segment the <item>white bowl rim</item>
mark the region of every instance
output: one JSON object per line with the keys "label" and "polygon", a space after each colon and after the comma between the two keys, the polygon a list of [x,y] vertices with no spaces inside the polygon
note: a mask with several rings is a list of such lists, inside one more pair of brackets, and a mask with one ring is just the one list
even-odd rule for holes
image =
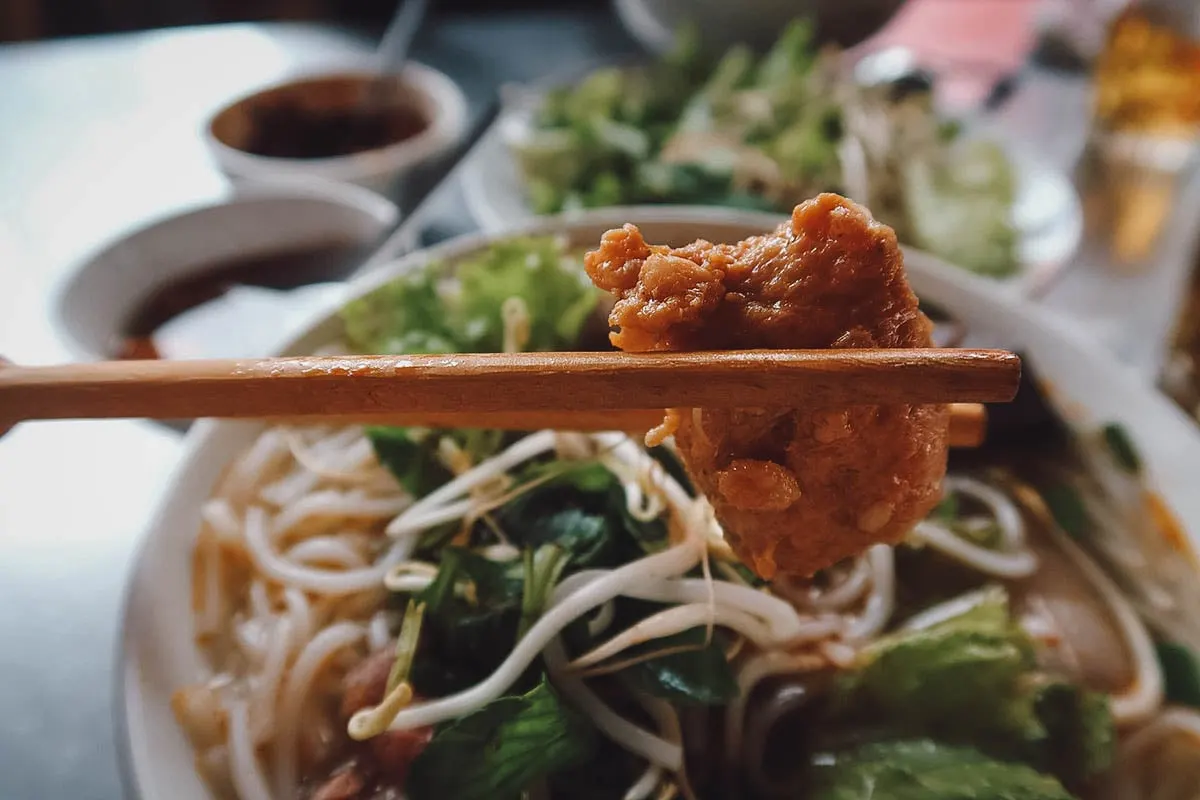
{"label": "white bowl rim", "polygon": [[[453,261],[498,240],[516,236],[553,234],[577,226],[617,226],[636,219],[635,224],[702,224],[715,222],[770,230],[787,217],[773,213],[690,206],[632,206],[606,208],[536,218],[501,232],[472,232],[405,255],[351,282],[353,287],[346,300],[364,295],[416,267],[437,260]],[[904,246],[905,260],[922,264],[918,270],[945,284],[946,291],[965,293],[987,300],[999,314],[1030,320],[1089,365],[1089,371],[1107,373],[1106,383],[1124,382],[1156,411],[1154,416],[1174,428],[1200,460],[1200,432],[1189,417],[1097,343],[1085,337],[1029,300],[1000,291],[995,284],[922,252]],[[239,423],[203,420],[193,425],[184,438],[184,449],[167,482],[167,487],[155,500],[155,512],[141,534],[124,582],[114,674],[114,728],[117,735],[116,747],[125,797],[145,800],[130,734],[130,681],[134,660],[130,622],[136,579],[146,567],[145,561],[153,536],[160,534],[178,484],[191,469],[195,454],[227,428]],[[288,353],[337,313],[322,312],[315,315],[280,352]],[[1186,533],[1193,549],[1200,549],[1200,530],[1187,529]]]}
{"label": "white bowl rim", "polygon": [[432,101],[435,111],[428,127],[413,137],[378,148],[334,157],[311,159],[282,158],[256,155],[228,145],[213,133],[212,126],[217,118],[231,108],[265,93],[288,85],[333,77],[370,77],[373,73],[368,69],[354,65],[300,73],[246,93],[225,104],[208,117],[203,127],[205,141],[225,168],[236,175],[311,175],[342,180],[361,180],[384,173],[409,168],[441,151],[449,141],[457,139],[465,129],[468,111],[466,98],[459,85],[443,72],[416,62],[408,62],[399,75]]}
{"label": "white bowl rim", "polygon": [[359,211],[379,222],[382,231],[398,223],[401,211],[395,203],[374,191],[358,185],[305,176],[284,176],[280,175],[234,182],[220,197],[194,202],[143,221],[100,242],[71,264],[56,281],[50,292],[50,312],[54,326],[72,359],[89,360],[108,356],[86,346],[73,335],[67,315],[67,299],[76,289],[83,277],[121,247],[154,231],[228,207],[267,202],[287,203],[295,200],[322,201]]}

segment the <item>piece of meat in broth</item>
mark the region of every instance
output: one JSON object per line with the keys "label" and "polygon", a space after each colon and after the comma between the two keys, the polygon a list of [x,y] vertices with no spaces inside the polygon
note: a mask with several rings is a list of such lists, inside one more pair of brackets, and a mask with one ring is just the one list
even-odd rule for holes
{"label": "piece of meat in broth", "polygon": [[[586,255],[586,268],[595,285],[617,297],[609,318],[612,342],[626,351],[899,347],[930,347],[932,327],[907,282],[895,233],[856,204],[835,194],[823,194],[796,207],[790,220],[771,233],[734,244],[715,244],[701,240],[679,248],[648,245],[633,224],[605,233],[598,249]],[[898,542],[938,501],[947,458],[948,407],[899,405],[812,409],[799,397],[795,408],[686,409],[669,412],[662,434],[671,432],[691,477],[709,498],[735,552],[758,574],[769,579],[777,573],[806,576],[877,544]]]}

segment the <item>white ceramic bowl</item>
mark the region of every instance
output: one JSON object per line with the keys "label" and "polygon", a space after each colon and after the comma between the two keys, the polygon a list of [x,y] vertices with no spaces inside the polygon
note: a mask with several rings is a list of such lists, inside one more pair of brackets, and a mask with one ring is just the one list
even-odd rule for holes
{"label": "white ceramic bowl", "polygon": [[398,222],[397,206],[375,193],[355,186],[304,180],[241,187],[227,198],[160,219],[110,242],[71,271],[58,291],[55,305],[57,321],[73,354],[81,360],[112,358],[131,314],[156,289],[235,257],[248,257],[293,248],[337,242],[370,244]]}
{"label": "white ceramic bowl", "polygon": [[[195,681],[207,671],[194,644],[190,602],[191,556],[202,505],[225,467],[262,428],[253,424],[201,423],[189,433],[188,450],[142,544],[126,600],[119,680],[118,727],[130,794],[150,800],[212,800],[193,768],[193,752],[169,710],[172,689]],[[1200,539],[1200,494],[1194,490],[1194,476],[1200,472],[1200,433],[1178,409],[1119,367],[1093,344],[1075,337],[1032,305],[998,292],[995,286],[919,253],[908,252],[906,264],[916,292],[995,339],[1023,350],[1033,371],[1053,378],[1054,400],[1072,421],[1084,425],[1114,421],[1125,425],[1140,450],[1156,488],[1194,540]],[[649,240],[679,244],[701,236],[716,241],[732,241],[774,226],[775,217],[715,210],[646,208],[600,210],[566,222],[547,217],[514,232],[528,233],[565,232],[580,246],[595,242],[603,231],[627,221],[638,223]],[[372,274],[356,288],[358,295],[432,259],[453,261],[496,237],[470,236],[407,257]],[[286,352],[306,353],[338,336],[340,325],[335,316],[316,321]]]}
{"label": "white ceramic bowl", "polygon": [[664,52],[671,47],[679,30],[686,25],[695,25],[706,45],[715,49],[745,42],[764,49],[773,43],[783,28],[795,18],[815,16],[831,37],[848,45],[858,44],[858,40],[882,28],[903,4],[903,0],[853,0],[839,3],[835,0],[748,0],[732,3],[725,0],[614,0],[614,5],[620,19],[632,36],[644,47],[654,52]]}
{"label": "white ceramic bowl", "polygon": [[310,177],[352,183],[393,196],[404,195],[405,176],[447,154],[464,134],[467,122],[467,102],[460,88],[446,74],[412,62],[401,73],[392,91],[402,94],[425,115],[429,125],[414,137],[384,147],[338,157],[314,159],[273,158],[256,155],[240,149],[247,137],[252,109],[292,98],[312,107],[346,107],[361,101],[365,91],[377,77],[371,72],[350,69],[337,72],[303,76],[266,88],[230,103],[212,117],[205,129],[206,142],[215,160],[224,173],[235,179],[257,179],[287,177]]}

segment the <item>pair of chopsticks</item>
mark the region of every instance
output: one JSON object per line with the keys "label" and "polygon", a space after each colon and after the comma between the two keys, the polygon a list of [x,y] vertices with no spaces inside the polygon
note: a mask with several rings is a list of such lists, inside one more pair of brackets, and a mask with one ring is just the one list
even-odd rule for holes
{"label": "pair of chopsticks", "polygon": [[[1006,402],[1014,398],[1020,379],[1021,359],[1006,350],[924,349],[768,350],[668,353],[576,352],[399,356],[348,356],[186,361],[119,361],[36,367],[0,365],[0,430],[26,420],[123,418],[190,419],[203,417],[385,424],[428,427],[645,431],[660,422],[663,408],[801,407],[832,408],[854,405]],[[954,405],[960,444],[978,444],[985,424],[981,407]]]}

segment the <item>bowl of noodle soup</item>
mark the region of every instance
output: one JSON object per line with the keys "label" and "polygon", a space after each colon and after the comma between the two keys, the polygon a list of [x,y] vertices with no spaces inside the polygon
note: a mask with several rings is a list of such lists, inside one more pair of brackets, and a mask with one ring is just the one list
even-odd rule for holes
{"label": "bowl of noodle soup", "polygon": [[[624,434],[419,432],[331,425],[289,428],[227,422],[200,423],[139,553],[127,597],[119,678],[119,734],[130,795],[181,800],[472,797],[852,797],[868,783],[923,797],[1183,798],[1200,788],[1200,719],[1188,690],[1200,642],[1196,539],[1200,532],[1200,437],[1183,413],[1033,307],[922,253],[905,251],[909,280],[941,330],[967,346],[1003,346],[1022,353],[1030,379],[1012,409],[994,409],[989,440],[980,450],[952,453],[944,501],[899,548],[879,547],[806,580],[762,584],[722,546],[719,528],[663,447],[651,451]],[[285,353],[603,347],[605,324],[577,263],[604,231],[632,221],[654,242],[733,241],[772,229],[778,216],[703,209],[630,207],[539,220],[503,235],[469,236],[407,257],[364,279],[345,312],[316,320]]]}

